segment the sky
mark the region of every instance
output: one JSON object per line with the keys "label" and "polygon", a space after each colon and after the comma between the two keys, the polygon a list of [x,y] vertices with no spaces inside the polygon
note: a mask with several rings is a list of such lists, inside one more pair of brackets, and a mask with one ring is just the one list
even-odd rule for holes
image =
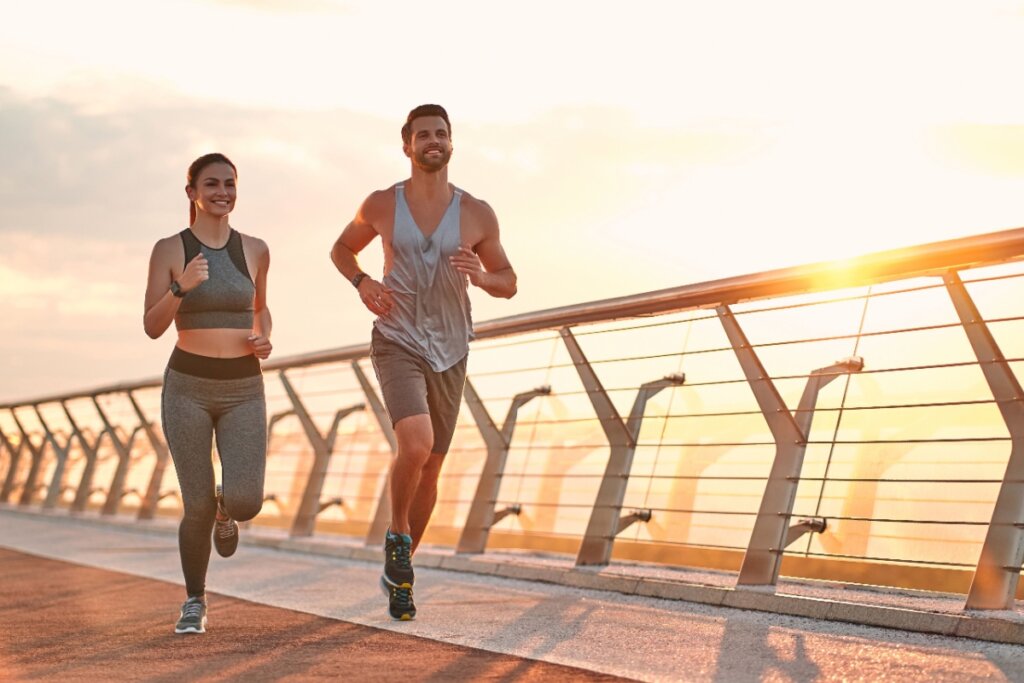
{"label": "sky", "polygon": [[[472,294],[477,321],[537,310],[1024,225],[1024,98],[1018,69],[1024,62],[1024,3],[995,0],[730,1],[538,2],[278,0],[0,1],[0,241],[0,401],[16,401],[159,375],[174,343],[173,330],[154,342],[141,329],[147,262],[154,241],[186,228],[185,170],[194,157],[213,150],[228,154],[239,168],[239,196],[231,225],[271,246],[269,302],[274,318],[275,357],[366,342],[372,317],[329,261],[328,251],[365,196],[409,175],[398,132],[408,110],[424,102],[443,103],[453,120],[450,181],[492,204],[500,220],[502,241],[519,277],[519,294],[509,302]],[[366,270],[379,277],[382,260],[376,242],[360,258]]]}

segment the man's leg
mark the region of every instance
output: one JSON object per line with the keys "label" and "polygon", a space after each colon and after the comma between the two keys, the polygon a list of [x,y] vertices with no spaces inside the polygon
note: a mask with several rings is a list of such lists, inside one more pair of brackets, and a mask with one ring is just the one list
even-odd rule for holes
{"label": "man's leg", "polygon": [[427,372],[424,376],[427,386],[427,406],[430,412],[430,424],[433,430],[433,440],[430,445],[430,453],[420,471],[420,483],[409,509],[410,525],[412,529],[413,551],[419,546],[437,500],[437,480],[440,476],[444,458],[451,446],[462,403],[462,392],[466,385],[466,357],[441,373]]}
{"label": "man's leg", "polygon": [[425,372],[429,414],[433,437],[429,454],[421,469],[420,480],[409,509],[412,544],[412,552],[418,547],[434,509],[437,497],[437,486],[442,465],[452,442],[460,410],[465,382],[467,358],[463,359],[443,372]]}
{"label": "man's leg", "polygon": [[390,616],[397,620],[413,620],[417,614],[412,594],[414,573],[411,561],[412,550],[410,512],[422,474],[423,466],[428,459],[433,437],[429,414],[415,414],[398,420],[394,425],[398,446],[398,451],[390,474],[392,521],[385,538],[385,564],[380,583],[382,590],[388,595]]}
{"label": "man's leg", "polygon": [[394,426],[398,447],[398,452],[391,473],[390,487],[392,511],[391,530],[396,533],[412,535],[413,529],[410,520],[410,516],[421,480],[424,468],[430,458],[430,450],[434,440],[430,417],[426,414],[418,414],[401,419]]}
{"label": "man's leg", "polygon": [[420,479],[409,509],[409,519],[411,528],[412,546],[412,551],[415,551],[421,540],[434,508],[437,497],[437,485],[445,454],[431,453],[421,470]]}

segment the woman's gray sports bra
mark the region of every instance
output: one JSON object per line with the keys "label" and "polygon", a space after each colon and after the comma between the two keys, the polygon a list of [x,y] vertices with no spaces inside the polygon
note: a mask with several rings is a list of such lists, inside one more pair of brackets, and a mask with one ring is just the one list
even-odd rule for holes
{"label": "woman's gray sports bra", "polygon": [[231,228],[226,245],[218,250],[201,243],[189,228],[180,233],[184,248],[186,266],[198,253],[203,253],[208,261],[209,279],[187,293],[179,306],[175,321],[178,330],[223,328],[238,329],[251,329],[253,325],[255,286],[247,268],[240,234]]}

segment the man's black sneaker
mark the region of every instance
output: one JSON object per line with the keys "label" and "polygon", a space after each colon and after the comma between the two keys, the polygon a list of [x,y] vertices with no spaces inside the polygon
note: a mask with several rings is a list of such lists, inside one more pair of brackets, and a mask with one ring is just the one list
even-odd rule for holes
{"label": "man's black sneaker", "polygon": [[235,553],[239,539],[238,525],[228,514],[223,503],[223,488],[220,484],[216,486],[216,494],[217,508],[213,532],[213,541],[218,554],[224,557],[229,557]]}
{"label": "man's black sneaker", "polygon": [[414,619],[416,615],[416,609],[413,602],[412,587],[409,583],[401,586],[396,586],[390,583],[383,574],[380,579],[380,585],[383,592],[388,596],[389,602],[389,614],[393,620],[408,621]]}
{"label": "man's black sneaker", "polygon": [[384,544],[385,554],[384,578],[393,586],[400,587],[407,584],[408,588],[412,588],[414,581],[414,574],[411,559],[412,538],[405,534],[395,534],[388,528]]}
{"label": "man's black sneaker", "polygon": [[205,597],[189,597],[182,606],[179,618],[175,627],[175,634],[182,634],[193,633],[200,634],[205,633],[207,621],[207,608]]}

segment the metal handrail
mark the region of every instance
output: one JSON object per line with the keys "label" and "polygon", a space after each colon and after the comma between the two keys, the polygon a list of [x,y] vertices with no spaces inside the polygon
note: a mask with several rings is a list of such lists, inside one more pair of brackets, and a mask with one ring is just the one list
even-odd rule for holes
{"label": "metal handrail", "polygon": [[967,268],[982,264],[991,265],[1024,257],[1024,227],[873,253],[853,258],[828,261],[715,280],[639,294],[555,308],[488,321],[475,327],[477,338],[484,339],[587,323],[609,322],[619,319],[669,313],[711,306],[874,284],[911,277],[941,274],[946,271]]}

